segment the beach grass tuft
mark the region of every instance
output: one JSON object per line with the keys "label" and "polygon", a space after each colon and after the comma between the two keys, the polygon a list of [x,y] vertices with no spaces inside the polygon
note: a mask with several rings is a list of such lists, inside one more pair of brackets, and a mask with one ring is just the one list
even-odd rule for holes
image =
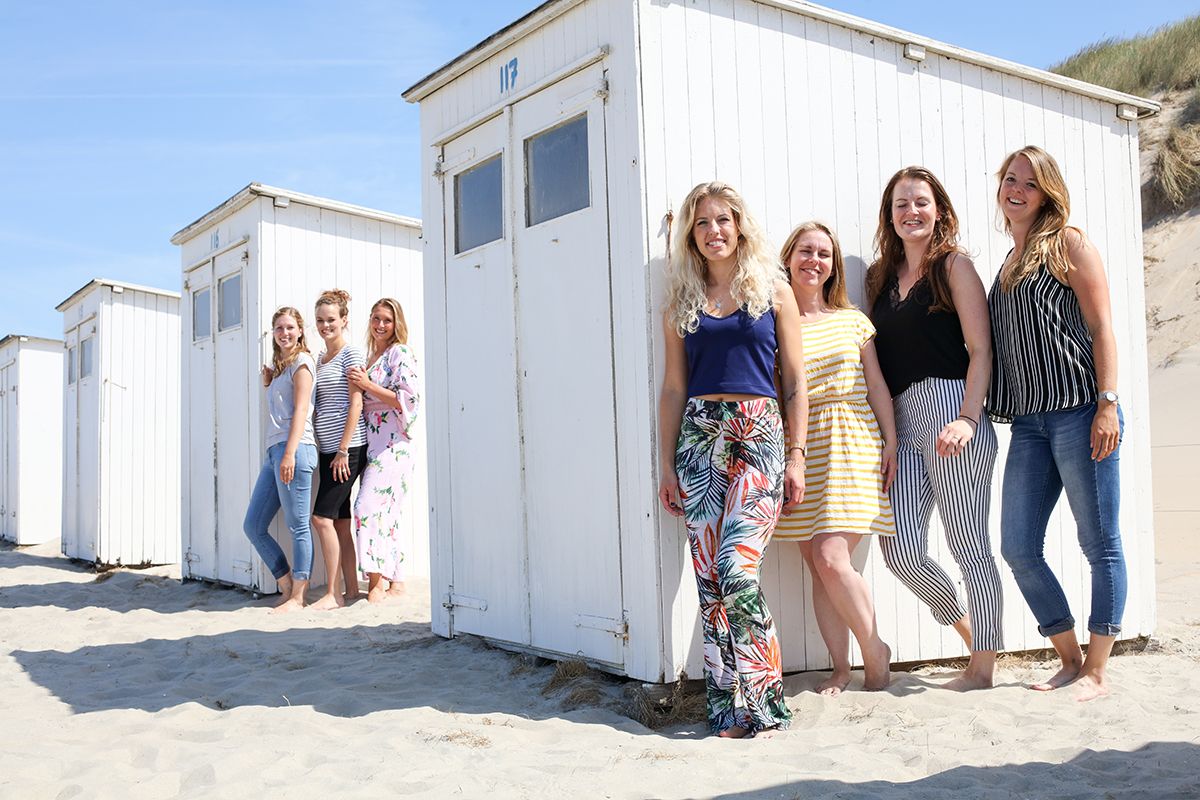
{"label": "beach grass tuft", "polygon": [[1050,68],[1052,72],[1131,94],[1146,96],[1157,92],[1184,90],[1200,85],[1200,14],[1128,39],[1111,38],[1091,45]]}

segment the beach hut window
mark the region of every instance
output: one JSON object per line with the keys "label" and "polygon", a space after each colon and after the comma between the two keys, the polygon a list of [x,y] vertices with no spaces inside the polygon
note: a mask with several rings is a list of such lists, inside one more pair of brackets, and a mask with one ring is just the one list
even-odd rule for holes
{"label": "beach hut window", "polygon": [[503,237],[503,175],[501,154],[455,176],[454,182],[455,200],[455,253],[461,253]]}
{"label": "beach hut window", "polygon": [[74,384],[76,380],[77,369],[76,354],[77,347],[68,347],[67,364],[67,378],[68,384]]}
{"label": "beach hut window", "polygon": [[526,225],[531,226],[588,207],[590,203],[588,155],[587,114],[585,114],[525,140],[526,186]]}
{"label": "beach hut window", "polygon": [[208,338],[211,334],[211,291],[208,287],[193,293],[193,341],[199,341]]}
{"label": "beach hut window", "polygon": [[93,374],[93,357],[94,341],[93,337],[89,337],[82,340],[80,344],[80,379],[87,378]]}
{"label": "beach hut window", "polygon": [[242,324],[241,283],[241,273],[239,272],[221,279],[218,285],[218,330],[223,331]]}

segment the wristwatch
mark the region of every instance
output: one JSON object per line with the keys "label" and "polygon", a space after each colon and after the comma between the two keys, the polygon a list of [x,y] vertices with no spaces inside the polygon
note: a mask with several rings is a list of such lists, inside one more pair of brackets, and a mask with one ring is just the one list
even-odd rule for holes
{"label": "wristwatch", "polygon": [[1104,390],[1099,393],[1097,400],[1098,403],[1102,401],[1112,404],[1117,404],[1119,398],[1117,392],[1110,390]]}

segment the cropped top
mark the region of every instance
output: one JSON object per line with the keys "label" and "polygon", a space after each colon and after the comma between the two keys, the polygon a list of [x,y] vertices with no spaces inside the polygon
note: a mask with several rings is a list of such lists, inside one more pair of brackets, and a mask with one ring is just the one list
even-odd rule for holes
{"label": "cropped top", "polygon": [[776,317],[773,308],[755,320],[744,308],[720,319],[701,312],[697,329],[683,337],[688,364],[688,397],[712,394],[744,394],[775,397],[777,392],[773,377],[777,344],[775,327]]}
{"label": "cropped top", "polygon": [[931,311],[934,301],[932,290],[924,277],[916,281],[906,298],[900,300],[898,282],[894,276],[886,285],[872,307],[871,320],[876,328],[876,350],[882,373],[893,397],[897,396],[913,384],[930,377],[949,379],[965,379],[969,365],[969,358],[958,314],[953,311]]}

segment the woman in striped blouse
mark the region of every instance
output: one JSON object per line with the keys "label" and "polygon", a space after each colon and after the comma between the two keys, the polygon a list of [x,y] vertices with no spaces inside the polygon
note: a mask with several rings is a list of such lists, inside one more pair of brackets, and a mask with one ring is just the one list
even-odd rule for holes
{"label": "woman in striped blouse", "polygon": [[869,585],[850,559],[864,535],[894,535],[895,529],[888,492],[896,471],[896,434],[891,399],[874,351],[875,326],[848,301],[842,250],[832,230],[820,222],[807,222],[795,227],[780,253],[799,309],[809,401],[804,500],[784,513],[776,528],[775,539],[798,541],[812,578],[812,600],[817,623],[832,662],[832,675],[817,687],[818,693],[836,697],[850,682],[849,634],[854,633],[864,658],[864,689],[877,690],[888,686],[890,649],[879,636]]}
{"label": "woman in striped blouse", "polygon": [[[1119,492],[1119,447],[1123,423],[1117,395],[1117,358],[1106,275],[1099,254],[1080,229],[1067,226],[1070,210],[1069,193],[1055,159],[1037,146],[1027,146],[1009,155],[1000,168],[997,201],[1014,244],[989,294],[995,366],[988,401],[989,414],[998,421],[1013,423],[1004,476],[1001,534],[1002,553],[1039,625],[1061,658],[1062,668],[1048,680],[1030,687],[1046,692],[1075,682],[1080,701],[1109,693],[1106,664],[1120,626],[1126,596],[1127,580],[1118,522]],[[1062,588],[1044,558],[1043,547],[1050,514],[1064,488],[1077,525],[1079,543],[1091,567],[1090,643],[1085,660],[1075,633],[1075,622]]]}
{"label": "woman in striped blouse", "polygon": [[[327,578],[327,593],[313,605],[314,609],[333,609],[355,601],[360,595],[357,574],[355,549],[351,529],[352,510],[350,500],[352,488],[366,463],[366,426],[362,415],[363,399],[361,390],[350,383],[346,376],[348,368],[365,366],[365,358],[361,350],[346,342],[349,294],[345,290],[334,289],[324,292],[315,303],[316,329],[324,341],[325,349],[318,360],[315,387],[314,429],[319,453],[319,480],[312,520],[324,554]],[[345,584],[345,596],[339,590],[339,569]]]}

